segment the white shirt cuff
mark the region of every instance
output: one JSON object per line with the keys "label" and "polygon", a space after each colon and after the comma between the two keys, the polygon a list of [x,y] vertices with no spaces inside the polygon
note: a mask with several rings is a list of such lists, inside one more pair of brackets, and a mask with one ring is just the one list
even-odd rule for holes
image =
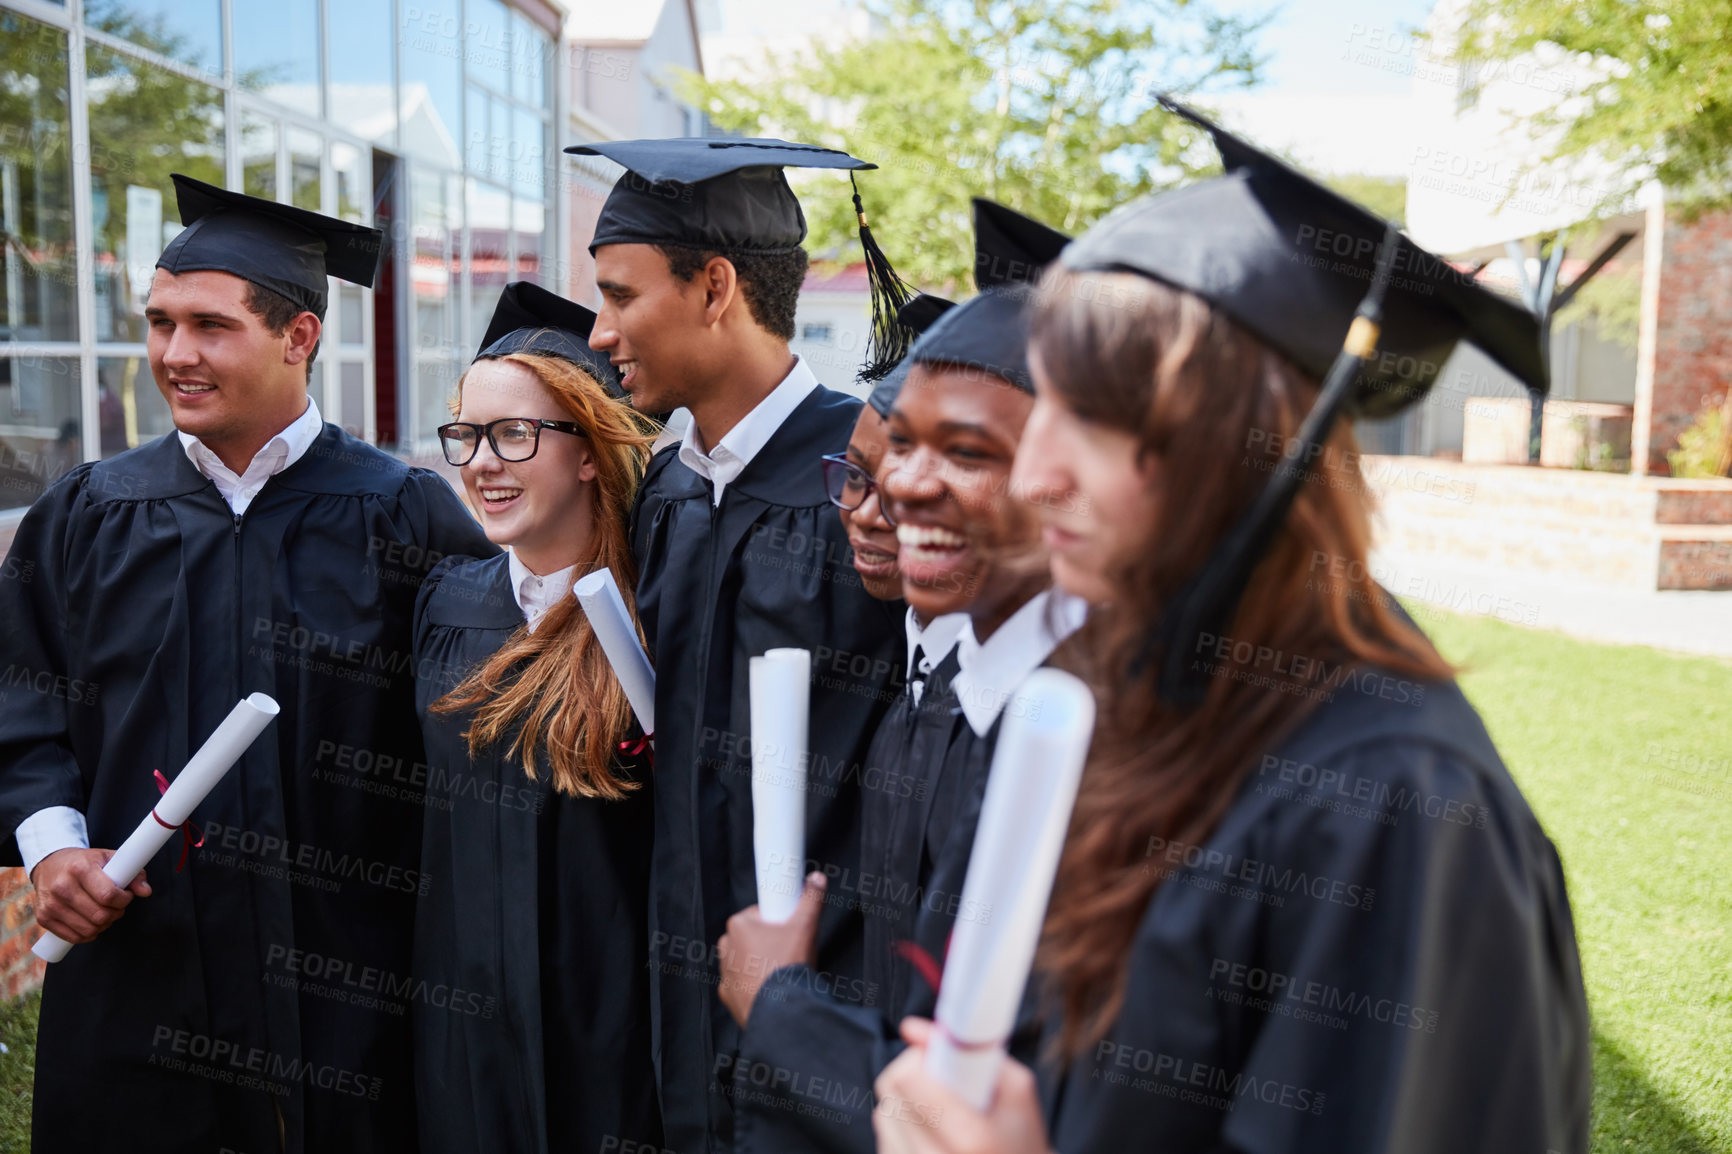
{"label": "white shirt cuff", "polygon": [[20,823],[16,831],[16,837],[27,878],[33,872],[36,865],[46,856],[65,848],[89,848],[88,834],[85,816],[74,808],[63,806],[52,806],[39,811]]}

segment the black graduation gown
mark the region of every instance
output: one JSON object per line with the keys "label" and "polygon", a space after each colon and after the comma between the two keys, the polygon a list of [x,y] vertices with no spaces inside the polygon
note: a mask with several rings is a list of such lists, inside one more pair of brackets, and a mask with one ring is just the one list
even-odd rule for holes
{"label": "black graduation gown", "polygon": [[731,914],[756,902],[752,841],[748,659],[773,647],[802,647],[812,650],[807,863],[832,875],[817,947],[825,971],[858,981],[861,961],[858,895],[848,893],[858,859],[859,775],[871,734],[893,698],[901,674],[905,632],[897,604],[875,601],[860,584],[837,511],[827,498],[817,457],[846,448],[861,402],[819,387],[796,408],[714,506],[711,485],[680,462],[673,446],[653,459],[634,517],[634,545],[640,571],[638,609],[658,671],[651,959],[656,1058],[668,1147],[689,1154],[728,1148],[732,1109],[726,1097],[738,1030],[718,996],[715,946]]}
{"label": "black graduation gown", "polygon": [[[907,958],[893,952],[883,959],[887,997],[867,1006],[837,996],[803,966],[783,967],[770,976],[757,998],[743,1039],[737,1074],[738,1150],[760,1154],[824,1151],[870,1154],[875,1148],[871,1119],[875,1078],[903,1047],[897,1027],[904,1016],[932,1017],[937,992]],[[918,804],[881,806],[862,832],[869,854],[865,868],[883,870],[871,887],[880,895],[866,910],[869,941],[910,942],[941,968],[957,917],[966,916],[961,895],[1003,715],[983,737],[975,734],[958,707],[949,683],[928,689],[920,707],[925,716],[945,723],[933,727],[943,740],[925,745],[916,737],[896,772],[908,776],[924,799]],[[1039,1036],[1034,996],[1027,994],[1011,1044],[1011,1053],[1030,1061]],[[954,654],[946,663],[954,676]]]}
{"label": "black graduation gown", "polygon": [[138,449],[75,469],[37,500],[18,529],[0,586],[0,625],[12,678],[0,699],[0,861],[19,863],[14,833],[21,820],[52,804],[83,811],[94,847],[116,847],[158,800],[152,769],[172,776],[243,695],[261,690],[278,700],[283,712],[194,813],[207,839],[177,874],[178,837],[148,865],[153,896],[133,902],[122,920],[48,970],[38,1033],[34,1148],[45,1151],[409,1151],[416,1145],[406,1018],[369,1001],[380,975],[407,974],[415,900],[449,881],[419,872],[420,808],[388,795],[383,776],[422,761],[410,644],[413,603],[420,580],[439,555],[495,551],[446,483],[326,425],[304,457],[266,483],[243,517],[236,517],[171,434]]}
{"label": "black graduation gown", "polygon": [[416,659],[441,674],[416,686],[429,776],[422,869],[454,881],[424,899],[416,925],[414,974],[449,995],[414,1001],[415,1075],[423,1154],[558,1154],[661,1145],[650,1059],[646,957],[648,885],[652,807],[647,786],[621,802],[578,798],[553,792],[546,768],[531,782],[504,742],[471,762],[464,734],[474,713],[433,714],[429,707],[502,646],[525,620],[510,590],[508,560],[443,562],[428,578],[416,610]]}
{"label": "black graduation gown", "polygon": [[1355,677],[1273,754],[1262,757],[1217,830],[1199,847],[1152,846],[1149,867],[1167,872],[1133,941],[1123,1012],[1106,1038],[1061,1072],[1040,1071],[1052,1147],[1068,1154],[1118,1154],[1124,1150],[1276,1152],[1580,1152],[1588,1149],[1590,1030],[1571,917],[1558,856],[1506,771],[1477,716],[1453,684],[1418,686],[1373,672]]}

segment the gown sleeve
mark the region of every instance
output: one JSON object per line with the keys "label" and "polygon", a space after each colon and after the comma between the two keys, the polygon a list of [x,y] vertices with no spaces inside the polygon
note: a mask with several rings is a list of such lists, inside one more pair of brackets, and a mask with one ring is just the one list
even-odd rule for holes
{"label": "gown sleeve", "polygon": [[89,467],[83,467],[54,485],[32,506],[20,524],[0,571],[0,636],[6,637],[6,662],[0,677],[0,850],[0,865],[22,865],[15,833],[21,822],[47,807],[64,806],[83,812],[86,804],[85,789],[70,735],[77,716],[95,705],[101,688],[72,676],[64,641],[68,633],[63,562],[75,511],[83,502],[82,484]]}
{"label": "gown sleeve", "polygon": [[875,1143],[871,1119],[874,1078],[902,1047],[880,1006],[847,1003],[820,989],[820,975],[810,967],[798,964],[777,969],[759,990],[733,1071],[737,1149],[743,1154],[794,1154],[806,1151],[834,1154],[873,1154]]}
{"label": "gown sleeve", "polygon": [[1585,998],[1561,867],[1555,851],[1501,766],[1476,765],[1446,746],[1411,740],[1386,740],[1355,747],[1316,768],[1300,763],[1294,775],[1333,773],[1331,790],[1303,790],[1280,784],[1291,763],[1276,759],[1272,773],[1253,774],[1234,810],[1252,812],[1242,825],[1232,812],[1206,847],[1161,847],[1150,859],[1166,876],[1135,939],[1123,1012],[1107,1037],[1073,1063],[1053,1124],[1055,1149],[1067,1154],[1097,1154],[1133,1147],[1273,1154],[1320,1149],[1337,1152],[1584,1151],[1587,1145],[1589,1040]]}

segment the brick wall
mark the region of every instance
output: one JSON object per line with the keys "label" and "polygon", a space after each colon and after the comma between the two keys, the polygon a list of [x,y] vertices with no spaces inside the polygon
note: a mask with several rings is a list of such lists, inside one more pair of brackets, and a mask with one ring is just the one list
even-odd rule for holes
{"label": "brick wall", "polygon": [[1670,210],[1664,228],[1663,262],[1658,287],[1651,421],[1647,446],[1649,470],[1658,476],[1670,473],[1665,453],[1676,448],[1679,435],[1689,427],[1705,402],[1721,403],[1732,378],[1732,294],[1732,212],[1723,211],[1705,214],[1691,222]]}
{"label": "brick wall", "polygon": [[0,869],[0,994],[9,999],[41,985],[46,965],[29,952],[29,947],[35,936],[33,890],[21,868]]}

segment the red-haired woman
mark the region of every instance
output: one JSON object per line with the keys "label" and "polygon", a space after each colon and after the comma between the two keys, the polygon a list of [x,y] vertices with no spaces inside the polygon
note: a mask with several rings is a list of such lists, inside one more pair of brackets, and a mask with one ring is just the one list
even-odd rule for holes
{"label": "red-haired woman", "polygon": [[421,1150],[457,1153],[656,1148],[660,1134],[649,1051],[647,885],[652,824],[646,758],[620,752],[637,737],[629,706],[570,587],[577,576],[607,566],[628,600],[636,580],[625,526],[655,428],[608,392],[616,380],[606,358],[587,350],[588,311],[529,285],[509,285],[480,355],[460,381],[454,416],[439,434],[490,539],[511,551],[492,560],[444,560],[428,575],[417,606],[415,645],[420,713],[428,752],[422,898],[417,924],[412,995]]}
{"label": "red-haired woman", "polygon": [[[895,1152],[1328,1152],[1585,1151],[1588,1133],[1590,1033],[1561,863],[1443,658],[1369,576],[1370,506],[1351,428],[1327,414],[1385,415],[1420,395],[1463,335],[1537,388],[1545,384],[1534,319],[1402,240],[1360,210],[1224,133],[1217,133],[1229,175],[1122,208],[1074,244],[1044,282],[1030,337],[1038,400],[1019,449],[1015,484],[1040,501],[1056,582],[1098,606],[1076,643],[1099,704],[1098,724],[1046,920],[1036,974],[1055,1012],[1038,1069],[1007,1062],[988,1113],[975,1112],[923,1073],[928,1022],[905,1023],[912,1047],[878,1079],[880,1149]],[[1354,309],[1373,281],[1373,254],[1386,256],[1382,335]],[[1350,328],[1360,363],[1329,372]],[[1309,261],[1317,236],[1328,236],[1326,259]]]}

